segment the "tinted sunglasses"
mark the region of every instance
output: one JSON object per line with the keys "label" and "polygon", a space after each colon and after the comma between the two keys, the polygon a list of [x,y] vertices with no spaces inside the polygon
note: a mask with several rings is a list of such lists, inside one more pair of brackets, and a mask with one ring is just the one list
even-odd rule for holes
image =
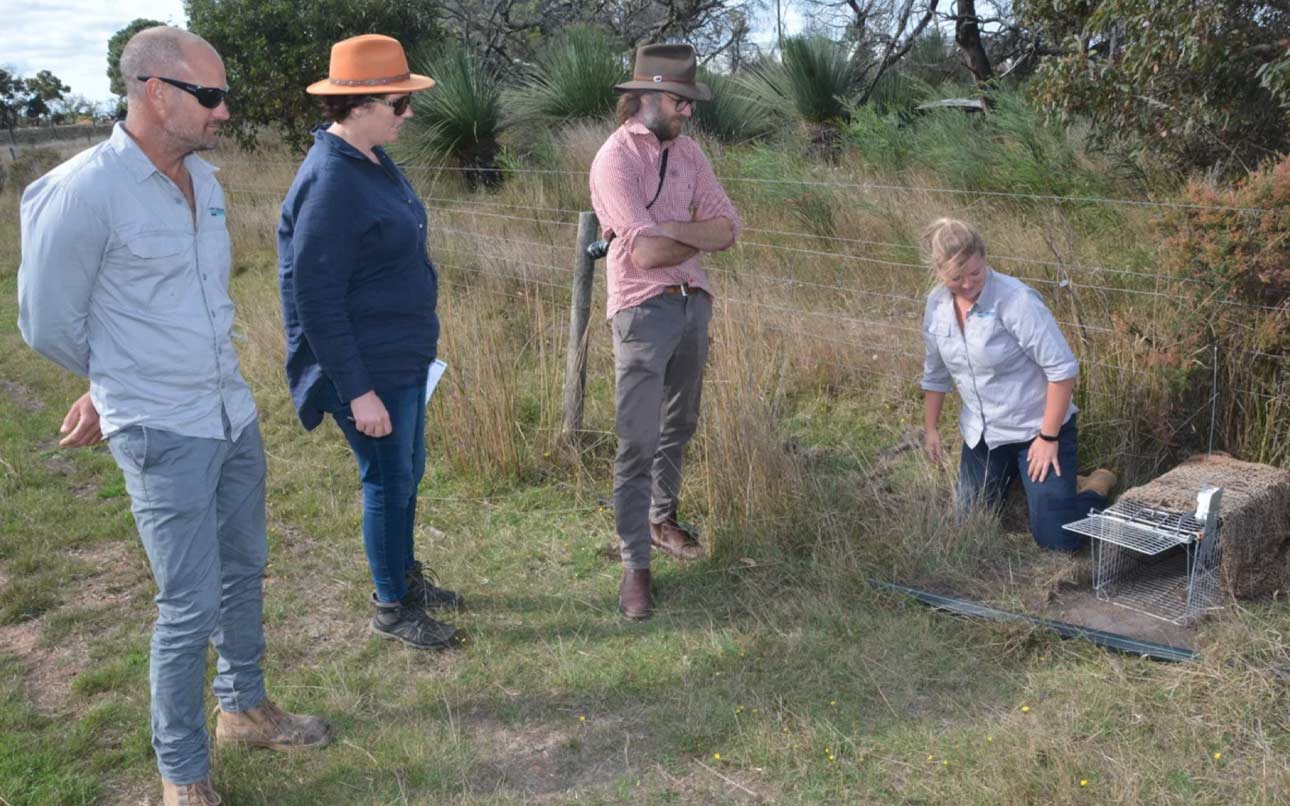
{"label": "tinted sunglasses", "polygon": [[210,109],[214,109],[227,99],[228,89],[209,87],[193,84],[175,79],[157,76],[137,76],[139,81],[147,81],[154,78],[165,83],[178,88],[194,96],[203,107]]}
{"label": "tinted sunglasses", "polygon": [[411,103],[412,96],[410,93],[392,101],[385,97],[381,96],[372,96],[371,101],[390,107],[395,116],[401,116],[406,112]]}
{"label": "tinted sunglasses", "polygon": [[677,111],[677,112],[681,112],[688,108],[693,108],[693,102],[691,99],[685,98],[669,92],[663,92],[663,94],[672,100]]}

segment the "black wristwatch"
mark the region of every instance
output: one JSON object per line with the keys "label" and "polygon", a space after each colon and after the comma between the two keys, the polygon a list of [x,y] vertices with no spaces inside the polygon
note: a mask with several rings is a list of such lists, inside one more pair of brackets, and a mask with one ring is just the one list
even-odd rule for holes
{"label": "black wristwatch", "polygon": [[1059,442],[1059,435],[1054,435],[1052,436],[1045,434],[1041,431],[1038,436],[1041,439],[1047,442]]}

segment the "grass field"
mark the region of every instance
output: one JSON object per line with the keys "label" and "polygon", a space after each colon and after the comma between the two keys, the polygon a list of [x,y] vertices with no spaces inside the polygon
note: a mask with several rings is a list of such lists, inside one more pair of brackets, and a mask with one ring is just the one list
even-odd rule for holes
{"label": "grass field", "polygon": [[[278,200],[294,169],[286,156],[256,160],[221,153],[236,249],[234,282],[241,366],[258,400],[269,460],[270,563],[265,584],[269,690],[282,705],[330,718],[338,741],[316,754],[215,750],[214,781],[228,803],[653,803],[1276,804],[1290,802],[1290,614],[1279,601],[1231,607],[1205,623],[1196,638],[1200,661],[1173,666],[1124,657],[1020,627],[958,621],[868,587],[869,576],[972,587],[986,573],[1006,569],[989,598],[1014,607],[1042,599],[1070,563],[1038,554],[1028,538],[983,521],[955,530],[948,521],[949,476],[894,448],[918,422],[917,335],[883,327],[909,318],[886,294],[921,294],[927,282],[904,267],[854,264],[805,252],[736,250],[712,262],[717,284],[736,304],[719,310],[702,429],[691,450],[682,514],[699,525],[715,556],[691,566],[658,559],[659,613],[648,623],[627,624],[615,612],[617,574],[609,502],[612,416],[607,338],[594,311],[586,428],[571,458],[557,439],[571,241],[566,227],[517,220],[530,211],[585,209],[585,191],[567,178],[516,181],[493,197],[464,197],[451,177],[422,176],[425,197],[465,201],[437,203],[434,254],[442,272],[443,355],[451,369],[428,418],[430,452],[417,533],[419,555],[470,604],[455,621],[471,638],[460,652],[420,654],[370,638],[356,470],[340,435],[328,425],[307,436],[296,422],[283,381],[272,235]],[[56,426],[84,385],[26,349],[16,331],[17,198],[0,194],[0,803],[31,804],[160,802],[148,731],[148,648],[154,592],[118,471],[106,449],[59,450]],[[943,203],[911,192],[899,207],[803,184],[776,193],[735,189],[750,227],[905,242]],[[1131,415],[1166,386],[1141,376],[1135,352],[1094,338],[1084,349],[1115,365],[1081,383],[1092,455],[1142,479],[1163,460]],[[1001,254],[1044,255],[1053,219],[965,202]],[[1102,233],[1073,257],[1142,259],[1139,221],[1093,212],[1065,224]],[[746,175],[777,175],[766,155],[729,153],[718,164]],[[601,131],[570,134],[568,164],[584,164]],[[812,250],[811,243],[763,233],[745,238]],[[846,312],[865,323],[818,322],[814,311]],[[808,284],[763,283],[758,276],[789,273]],[[895,264],[917,260],[871,249],[863,253]],[[863,352],[845,339],[860,331],[872,336]]]}

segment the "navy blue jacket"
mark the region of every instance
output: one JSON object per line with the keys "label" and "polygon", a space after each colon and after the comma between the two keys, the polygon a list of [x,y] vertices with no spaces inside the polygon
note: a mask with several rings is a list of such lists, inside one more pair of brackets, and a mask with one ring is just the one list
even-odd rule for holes
{"label": "navy blue jacket", "polygon": [[424,383],[428,365],[435,357],[439,332],[436,271],[426,252],[426,210],[404,175],[380,147],[373,149],[381,164],[375,164],[342,139],[318,127],[314,143],[303,162],[282,205],[278,233],[279,276],[286,334],[286,372],[294,404],[306,430],[316,427],[324,415],[310,400],[319,383],[331,381],[344,403],[372,390],[389,391]]}

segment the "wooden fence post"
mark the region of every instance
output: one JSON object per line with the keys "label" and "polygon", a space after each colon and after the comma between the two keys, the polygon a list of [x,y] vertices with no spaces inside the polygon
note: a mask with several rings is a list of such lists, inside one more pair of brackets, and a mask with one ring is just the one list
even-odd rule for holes
{"label": "wooden fence post", "polygon": [[566,372],[563,391],[561,436],[567,443],[582,426],[586,371],[588,322],[590,313],[590,301],[594,272],[594,261],[587,253],[587,247],[598,238],[599,222],[594,212],[580,212],[578,224],[571,306]]}

